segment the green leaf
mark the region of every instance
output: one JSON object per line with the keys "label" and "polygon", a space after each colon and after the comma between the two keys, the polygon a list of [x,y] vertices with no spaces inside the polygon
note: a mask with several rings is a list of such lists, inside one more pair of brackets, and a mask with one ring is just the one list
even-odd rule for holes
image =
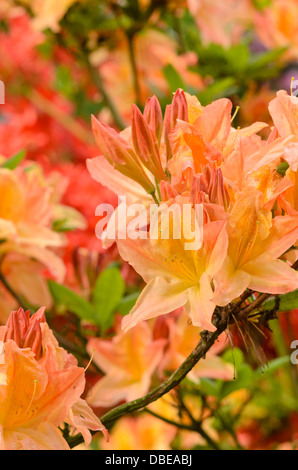
{"label": "green leaf", "polygon": [[19,165],[24,159],[26,155],[26,150],[22,150],[17,153],[4,162],[1,166],[2,168],[12,170],[16,169]]}
{"label": "green leaf", "polygon": [[214,380],[207,378],[201,378],[199,383],[199,387],[200,391],[209,396],[220,397],[223,383],[221,380]]}
{"label": "green leaf", "polygon": [[224,382],[222,387],[221,394],[221,398],[223,398],[238,390],[245,388],[249,389],[252,384],[253,386],[253,380],[254,374],[252,368],[247,364],[242,364],[240,368],[236,369],[236,379],[233,381]]}
{"label": "green leaf", "polygon": [[102,328],[105,331],[113,325],[115,311],[123,296],[125,289],[125,284],[118,267],[114,266],[108,268],[99,275],[96,282],[93,293],[93,303],[95,311],[95,318],[96,324]]}
{"label": "green leaf", "polygon": [[180,88],[184,89],[187,87],[186,86],[182,78],[175,68],[170,64],[169,64],[163,69],[163,73],[171,91],[176,93],[176,90]]}
{"label": "green leaf", "polygon": [[243,352],[238,348],[232,348],[228,350],[222,356],[224,361],[233,364],[237,368],[241,367],[244,362],[245,362],[245,358]]}
{"label": "green leaf", "polygon": [[278,165],[277,170],[276,168],[277,173],[282,174],[280,175],[285,176],[285,174],[289,167],[289,164],[286,162],[282,162],[282,163]]}
{"label": "green leaf", "polygon": [[252,383],[253,371],[249,365],[245,363],[245,358],[243,353],[238,347],[233,349],[229,350],[223,355],[223,359],[228,362],[235,366],[235,380],[223,382],[221,393],[221,398],[223,398],[234,392],[243,388],[248,388]]}
{"label": "green leaf", "polygon": [[253,3],[254,5],[257,9],[262,11],[263,9],[268,8],[271,6],[272,2],[272,0],[253,0]]}
{"label": "green leaf", "polygon": [[204,107],[209,104],[213,101],[217,99],[221,98],[225,96],[229,96],[238,90],[235,84],[235,79],[231,77],[226,78],[217,80],[203,91],[197,94],[199,100]]}
{"label": "green leaf", "polygon": [[49,284],[49,288],[53,298],[56,305],[65,309],[75,314],[83,320],[94,321],[95,314],[92,306],[89,302],[67,287],[63,285],[59,284],[54,281],[50,280],[48,284]]}
{"label": "green leaf", "polygon": [[287,356],[279,357],[270,361],[265,369],[258,369],[254,373],[258,375],[258,378],[260,378],[260,373],[265,374],[263,375],[271,374],[291,363],[290,357],[288,354]]}
{"label": "green leaf", "polygon": [[117,311],[123,316],[127,315],[132,309],[134,306],[140,294],[140,292],[137,292],[130,294],[122,298],[120,302],[117,306]]}
{"label": "green leaf", "polygon": [[[290,311],[298,308],[298,290],[295,290],[295,291],[279,296],[280,300],[279,309],[279,311]],[[275,299],[270,299],[262,305],[261,309],[264,310],[270,310],[274,309],[275,305]]]}

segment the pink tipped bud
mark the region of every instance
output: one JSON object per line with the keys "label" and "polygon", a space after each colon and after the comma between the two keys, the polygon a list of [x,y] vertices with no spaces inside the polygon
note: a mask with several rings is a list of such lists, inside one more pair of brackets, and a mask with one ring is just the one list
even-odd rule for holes
{"label": "pink tipped bud", "polygon": [[146,174],[142,165],[134,151],[125,139],[124,139],[112,128],[99,122],[93,115],[92,117],[92,127],[95,139],[95,140],[103,155],[113,167],[126,176],[139,183],[148,193],[152,193],[155,191],[155,187]]}
{"label": "pink tipped bud", "polygon": [[208,196],[209,202],[220,205],[227,211],[229,205],[230,199],[229,194],[225,186],[223,177],[221,169],[210,166],[212,165],[208,165],[204,169],[203,174],[197,175],[196,180],[197,184],[196,191],[204,191]]}
{"label": "pink tipped bud", "polygon": [[144,165],[156,178],[159,181],[166,178],[161,163],[158,145],[157,138],[153,131],[148,124],[141,112],[137,106],[133,105],[132,108],[132,139],[134,144],[134,148],[136,153]]}
{"label": "pink tipped bud", "polygon": [[162,110],[159,102],[155,95],[147,100],[144,111],[144,116],[149,126],[155,134],[159,143],[161,139],[163,127],[163,119]]}
{"label": "pink tipped bud", "polygon": [[164,138],[166,147],[167,159],[168,160],[172,159],[172,153],[170,144],[169,137],[170,132],[174,129],[177,123],[177,120],[181,120],[187,122],[188,122],[188,106],[185,95],[183,90],[178,89],[173,98],[172,104],[167,106],[165,111],[164,126]]}
{"label": "pink tipped bud", "polygon": [[42,333],[39,320],[37,319],[33,319],[35,320],[31,322],[30,328],[28,330],[23,346],[23,348],[30,348],[35,355],[36,355],[36,359],[39,359],[41,355],[42,349]]}
{"label": "pink tipped bud", "polygon": [[45,309],[43,308],[39,309],[30,319],[30,311],[25,311],[21,308],[17,311],[11,312],[5,328],[6,328],[4,339],[5,342],[12,340],[16,343],[19,348],[30,348],[35,354],[37,359],[40,358],[42,350],[42,333],[40,324],[46,321],[44,313]]}
{"label": "pink tipped bud", "polygon": [[19,347],[22,347],[29,325],[30,310],[25,312],[21,307],[18,311],[13,311],[10,315],[6,325],[6,331],[4,339],[5,341],[12,340],[16,342]]}
{"label": "pink tipped bud", "polygon": [[184,91],[180,89],[178,89],[174,96],[171,107],[171,128],[174,128],[178,119],[181,120],[188,122],[188,107]]}
{"label": "pink tipped bud", "polygon": [[161,199],[164,203],[165,202],[179,195],[179,194],[174,187],[167,182],[165,181],[161,181],[160,185]]}
{"label": "pink tipped bud", "polygon": [[205,194],[207,193],[207,189],[206,184],[204,180],[204,178],[202,174],[198,174],[200,175],[195,175],[192,182],[191,191],[191,201],[194,205],[199,204],[203,204],[205,201]]}
{"label": "pink tipped bud", "polygon": [[93,115],[92,117],[92,128],[96,143],[104,156],[112,165],[124,165],[133,158],[131,149],[126,141],[112,128],[107,125],[103,124],[97,120]]}

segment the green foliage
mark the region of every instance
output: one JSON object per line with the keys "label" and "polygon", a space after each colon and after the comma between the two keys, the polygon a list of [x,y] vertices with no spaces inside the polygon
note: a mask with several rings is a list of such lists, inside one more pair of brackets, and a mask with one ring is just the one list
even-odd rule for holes
{"label": "green foliage", "polygon": [[241,389],[253,390],[263,378],[267,378],[290,363],[290,356],[279,357],[268,362],[265,368],[261,367],[254,370],[247,362],[243,352],[238,348],[233,348],[224,353],[223,358],[225,361],[232,364],[235,370],[235,379],[230,381],[224,381],[219,379],[213,380],[204,378],[200,379],[199,390],[204,394],[215,397],[220,400]]}
{"label": "green foliage", "polygon": [[138,291],[136,292],[123,297],[119,303],[117,307],[117,311],[123,316],[127,315],[132,309],[134,306],[140,294],[140,292]]}
{"label": "green foliage", "polygon": [[95,322],[104,332],[113,325],[115,311],[123,296],[125,289],[125,285],[118,267],[113,266],[107,269],[101,273],[97,279],[93,292],[92,301],[95,311]]}
{"label": "green foliage", "polygon": [[[279,306],[279,310],[282,311],[290,311],[298,308],[298,290],[295,290],[295,291],[282,295],[279,298],[280,301]],[[270,310],[274,309],[275,305],[275,301],[274,299],[270,299],[262,306],[262,310]]]}
{"label": "green foliage", "polygon": [[26,156],[26,150],[22,150],[20,151],[5,161],[1,166],[2,168],[12,170],[16,169],[25,158]]}
{"label": "green foliage", "polygon": [[49,287],[56,307],[58,311],[63,312],[68,311],[77,315],[81,320],[85,320],[94,324],[99,327],[101,333],[104,333],[113,326],[116,311],[125,316],[130,311],[137,299],[139,293],[124,296],[125,292],[125,284],[118,267],[112,264],[99,275],[95,283],[90,302],[69,288],[54,281],[49,281]]}
{"label": "green foliage", "polygon": [[56,305],[60,311],[66,310],[76,314],[79,318],[83,320],[94,321],[94,310],[92,305],[87,301],[75,292],[67,287],[63,285],[59,284],[54,281],[50,280],[49,283],[49,288],[54,301]]}

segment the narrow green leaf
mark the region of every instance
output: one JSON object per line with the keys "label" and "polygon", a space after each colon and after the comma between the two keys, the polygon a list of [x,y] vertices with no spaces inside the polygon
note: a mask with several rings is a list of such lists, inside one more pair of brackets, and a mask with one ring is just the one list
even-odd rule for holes
{"label": "narrow green leaf", "polygon": [[282,356],[284,357],[279,357],[270,361],[265,369],[258,369],[254,373],[258,375],[258,378],[260,378],[260,373],[262,373],[265,375],[276,372],[278,370],[290,364],[291,363],[290,358],[290,356]]}
{"label": "narrow green leaf", "polygon": [[49,288],[53,298],[56,305],[65,309],[75,314],[82,319],[94,322],[95,317],[95,313],[93,307],[89,302],[67,287],[63,285],[57,283],[51,280],[48,284],[49,284]]}
{"label": "narrow green leaf", "polygon": [[19,166],[19,165],[24,159],[26,155],[26,150],[22,150],[20,151],[11,157],[2,164],[1,167],[5,169],[13,170]]}
{"label": "narrow green leaf", "polygon": [[115,311],[123,296],[125,288],[125,284],[118,267],[114,266],[108,268],[100,274],[97,279],[93,293],[93,303],[95,311],[95,316],[96,324],[101,327],[104,331],[113,325]]}
{"label": "narrow green leaf", "polygon": [[132,309],[134,306],[140,294],[140,292],[137,292],[130,294],[122,298],[120,302],[117,306],[117,311],[123,316],[127,315]]}
{"label": "narrow green leaf", "polygon": [[171,91],[174,92],[178,89],[181,88],[185,90],[186,86],[182,78],[175,68],[170,64],[169,64],[163,69],[163,73]]}
{"label": "narrow green leaf", "polygon": [[[298,290],[294,291],[280,296],[280,300],[279,311],[290,311],[298,308]],[[275,299],[271,299],[264,303],[264,305],[260,308],[263,310],[272,310],[275,306]]]}

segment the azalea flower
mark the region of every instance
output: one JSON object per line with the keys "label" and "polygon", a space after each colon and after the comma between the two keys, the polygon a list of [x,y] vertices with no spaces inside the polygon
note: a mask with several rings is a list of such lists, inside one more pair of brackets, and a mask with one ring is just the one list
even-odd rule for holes
{"label": "azalea flower", "polygon": [[227,47],[237,43],[240,39],[243,33],[248,27],[253,10],[249,1],[245,0],[229,0],[224,3],[219,2],[216,0],[187,0],[188,6],[197,23],[204,42],[209,43],[215,43]]}
{"label": "azalea flower", "polygon": [[67,450],[69,447],[59,428],[64,423],[69,423],[71,433],[81,432],[88,446],[91,441],[90,429],[95,431],[99,430],[106,432],[101,423],[81,397],[85,387],[84,369],[78,367],[76,359],[59,346],[46,322],[44,314],[44,307],[30,317],[30,313],[21,309],[11,313],[6,325],[0,328],[0,342],[2,346],[2,359],[0,363],[0,449],[5,450]]}
{"label": "azalea flower", "polygon": [[[48,272],[48,277],[53,277],[59,282],[63,281],[65,274],[65,265],[57,250],[61,250],[64,246],[66,240],[61,230],[66,229],[85,228],[85,220],[75,209],[58,203],[60,197],[53,181],[50,177],[45,177],[40,167],[35,163],[29,161],[20,164],[16,169],[11,170],[0,166],[0,237],[2,241],[0,248],[0,254],[3,271],[8,275],[7,280],[12,282],[11,287],[15,288],[17,292],[23,293],[35,303],[39,296],[33,292],[36,288],[35,278],[40,276],[41,272]],[[46,306],[50,304],[45,281],[38,280],[40,300],[44,300]],[[14,256],[17,268],[18,259],[24,259],[21,269],[14,272],[7,264]],[[6,161],[1,159],[2,165]],[[35,263],[27,261],[33,259]]]}
{"label": "azalea flower", "polygon": [[269,6],[262,9],[261,11],[255,10],[253,17],[255,24],[255,29],[259,38],[268,49],[279,48],[285,47],[286,51],[283,56],[284,60],[289,61],[297,60],[298,52],[298,32],[297,23],[295,20],[297,9],[297,4],[295,0],[272,0]]}
{"label": "azalea flower", "polygon": [[[38,305],[42,304],[51,309],[53,302],[47,284],[47,274],[45,266],[41,262],[36,261],[18,253],[11,252],[11,253],[6,254],[1,264],[1,272],[4,278],[15,292],[22,297],[26,299],[32,305]],[[0,292],[0,324],[5,324],[11,311],[18,308],[18,301],[1,285]]]}
{"label": "azalea flower", "polygon": [[60,28],[59,23],[72,4],[83,0],[65,0],[61,1],[53,0],[21,0],[20,3],[31,8],[34,15],[32,22],[34,27],[38,30],[44,30],[48,28],[52,29],[54,32],[58,32]]}
{"label": "azalea flower", "polygon": [[[171,233],[169,239],[162,239],[154,240],[150,238],[133,240],[128,238],[117,242],[121,257],[130,263],[143,278],[147,284],[129,315],[123,318],[123,327],[125,331],[142,321],[167,313],[184,306],[194,325],[214,330],[211,320],[216,305],[212,301],[212,290],[211,283],[214,276],[220,269],[226,257],[228,242],[225,226],[225,220],[206,223],[204,226],[201,247],[197,249],[185,249],[185,243],[194,241],[195,234],[183,237],[183,229],[181,225],[179,229],[180,238],[175,239]],[[189,201],[178,196],[174,201],[183,213],[183,205]],[[179,224],[176,212],[173,218],[174,222]],[[197,227],[195,231],[201,229]]]}
{"label": "azalea flower", "polygon": [[[184,362],[199,342],[200,334],[201,330],[190,323],[187,316],[184,312],[177,317],[171,316],[164,321],[168,329],[168,344],[162,361],[160,365],[160,369],[161,373],[167,370],[174,371]],[[233,380],[234,374],[234,369],[232,365],[223,361],[219,355],[225,347],[226,338],[222,334],[217,342],[208,352],[205,359],[197,364],[188,375],[188,378],[196,383],[199,383],[199,379],[203,377],[212,379]]]}
{"label": "azalea flower", "polygon": [[298,129],[298,98],[294,96],[290,96],[284,91],[279,91],[275,99],[270,102],[269,109],[278,133],[282,137],[287,137],[294,136],[293,141],[284,146],[284,161],[287,162],[289,167],[285,174],[286,178],[288,178],[290,183],[286,189],[286,191],[280,202],[283,208],[290,214],[295,214],[298,210]]}
{"label": "azalea flower", "polygon": [[[120,187],[131,195],[131,201],[139,200],[144,203],[145,211],[149,211],[145,194],[159,197],[162,234],[176,227],[182,235],[183,227],[178,216],[185,205],[191,204],[193,216],[184,225],[193,234],[199,232],[191,221],[198,220],[197,205],[201,205],[202,213],[201,225],[202,233],[201,245],[191,250],[185,250],[186,237],[162,236],[152,239],[151,222],[140,227],[139,237],[121,236],[115,236],[120,254],[143,278],[147,284],[130,314],[123,319],[124,332],[142,321],[167,313],[184,306],[194,325],[211,331],[215,329],[212,323],[212,315],[216,306],[224,306],[236,299],[248,288],[258,292],[281,294],[294,290],[297,286],[298,274],[289,266],[289,251],[297,238],[298,225],[295,210],[286,210],[288,216],[274,209],[276,201],[284,201],[283,209],[294,185],[290,174],[284,178],[278,171],[278,167],[284,160],[288,161],[292,171],[297,168],[295,113],[290,114],[292,104],[288,103],[278,125],[282,127],[278,134],[274,128],[266,141],[256,134],[268,126],[260,121],[244,129],[233,129],[232,103],[228,99],[219,99],[204,108],[197,99],[178,89],[171,105],[167,107],[163,122],[156,98],[149,99],[143,115],[132,107],[132,126],[124,131],[118,141],[114,131],[94,120],[94,129],[99,146],[110,166],[104,166],[106,178],[115,185],[116,177],[122,173],[120,181],[126,181]],[[88,161],[89,171],[101,182],[100,167],[102,159]],[[144,172],[154,188],[155,192],[140,180]],[[172,219],[163,218],[168,209],[172,209]],[[144,188],[133,194],[136,183]],[[131,166],[129,158],[132,154],[134,159]],[[137,173],[138,164],[143,173]],[[287,258],[288,262],[281,261],[280,257]],[[129,187],[129,179],[134,181]]]}
{"label": "azalea flower", "polygon": [[94,407],[109,407],[115,405],[123,400],[130,401],[140,397],[148,392],[151,382],[152,376],[156,369],[162,357],[163,350],[165,343],[164,339],[154,340],[152,336],[152,332],[149,326],[146,322],[142,322],[135,328],[126,334],[118,330],[115,336],[110,340],[98,338],[91,338],[88,343],[88,351],[93,354],[94,362],[107,374],[97,382],[88,395],[87,400],[90,405]]}
{"label": "azalea flower", "polygon": [[171,450],[171,444],[176,434],[176,428],[148,414],[143,414],[136,417],[127,416],[117,421],[111,430],[109,443],[102,440],[101,445],[105,451],[112,450],[129,450],[133,451],[138,450]]}
{"label": "azalea flower", "polygon": [[[0,154],[8,157],[16,153],[21,149],[26,149],[29,158],[39,162],[43,165],[56,164],[66,159],[83,160],[92,155],[96,155],[91,133],[89,127],[78,119],[73,119],[74,109],[74,103],[68,100],[53,88],[56,75],[56,68],[54,63],[44,58],[39,52],[39,48],[45,41],[44,35],[39,31],[33,30],[30,16],[20,8],[12,14],[4,18],[8,26],[8,31],[0,30],[0,54],[1,58],[0,71],[1,80],[5,83],[6,104],[1,107],[0,138]],[[83,80],[84,73],[64,51],[59,48],[56,51],[60,64],[71,69],[74,80]],[[23,83],[29,90],[24,97]]]}
{"label": "azalea flower", "polygon": [[279,216],[272,219],[271,211],[265,209],[262,204],[262,196],[259,192],[251,193],[248,189],[247,192],[239,193],[229,219],[227,230],[229,238],[227,256],[220,271],[215,277],[215,295],[213,299],[216,304],[224,306],[240,295],[247,288],[259,292],[264,292],[274,294],[282,294],[295,290],[298,285],[298,273],[286,263],[279,259],[294,243],[298,235],[298,217]]}

